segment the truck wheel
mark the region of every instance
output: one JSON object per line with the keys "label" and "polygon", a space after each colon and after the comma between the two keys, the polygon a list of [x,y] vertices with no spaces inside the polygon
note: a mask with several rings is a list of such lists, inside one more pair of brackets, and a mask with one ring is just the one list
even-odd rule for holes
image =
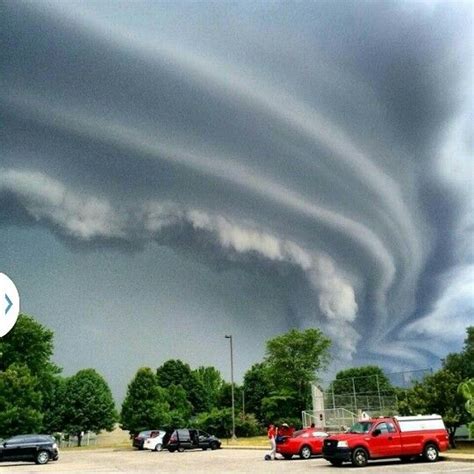
{"label": "truck wheel", "polygon": [[181,447],[181,446],[177,448],[177,451],[181,453],[184,452],[185,448],[184,450],[184,447]]}
{"label": "truck wheel", "polygon": [[430,462],[434,462],[438,460],[439,452],[437,446],[431,443],[430,443],[425,446],[425,447],[423,451],[423,457],[426,461]]}
{"label": "truck wheel", "polygon": [[353,451],[352,456],[352,464],[356,467],[363,467],[367,465],[368,459],[368,455],[365,449],[361,448],[357,448]]}
{"label": "truck wheel", "polygon": [[219,447],[218,443],[214,441],[214,443],[213,441],[210,445],[211,450],[215,450],[219,448]]}

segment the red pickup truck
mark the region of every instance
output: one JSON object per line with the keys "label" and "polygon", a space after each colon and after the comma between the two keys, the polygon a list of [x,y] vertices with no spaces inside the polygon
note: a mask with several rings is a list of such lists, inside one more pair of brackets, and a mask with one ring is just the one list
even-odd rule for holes
{"label": "red pickup truck", "polygon": [[448,435],[442,419],[439,415],[430,415],[428,416],[394,417],[383,417],[357,422],[345,433],[330,436],[324,440],[323,449],[323,457],[335,466],[340,466],[344,462],[352,462],[353,466],[361,467],[366,465],[369,459],[400,458],[405,461],[415,457],[422,456],[426,461],[433,462],[437,460],[440,452],[448,449]]}

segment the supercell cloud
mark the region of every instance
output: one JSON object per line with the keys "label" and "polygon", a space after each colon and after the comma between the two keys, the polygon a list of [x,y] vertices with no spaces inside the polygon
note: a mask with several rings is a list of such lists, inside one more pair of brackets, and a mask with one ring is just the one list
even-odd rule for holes
{"label": "supercell cloud", "polygon": [[[253,342],[240,369],[261,358],[264,339],[292,327],[319,327],[333,339],[336,365],[381,363],[388,371],[429,367],[451,350],[459,349],[474,312],[473,217],[473,7],[469,2],[196,2],[8,2],[3,3],[0,108],[2,125],[0,167],[0,223],[4,236],[13,229],[27,233],[23,242],[3,241],[18,252],[45,232],[57,239],[65,255],[111,254],[116,262],[170,250],[182,267],[204,268],[209,278],[208,298],[226,303],[228,275],[239,275],[241,322],[231,327],[248,331]],[[202,345],[223,334],[214,328],[214,316],[195,317],[185,304],[173,303],[189,333],[203,327]],[[59,347],[67,347],[67,336],[60,331],[68,323],[39,310],[41,303],[32,296],[29,310],[55,329]],[[175,274],[183,286],[182,297],[195,307],[206,306],[206,290],[197,296],[184,290],[193,277],[181,267]],[[265,296],[246,297],[244,280],[264,282]],[[71,313],[58,318],[80,321],[84,317],[70,298]],[[78,352],[87,346],[87,333],[78,321]],[[96,332],[106,343],[123,344],[123,338]],[[112,376],[116,393],[122,392],[127,377]],[[210,358],[194,358],[191,350],[189,363],[217,364]],[[180,336],[161,330],[171,348]],[[236,315],[220,314],[222,331]],[[261,332],[257,312],[274,331]],[[152,341],[130,342],[138,347],[152,350]],[[175,354],[159,354],[157,365]],[[218,297],[212,282],[222,280]],[[165,269],[155,268],[152,273],[158,278]],[[63,354],[61,362],[68,368],[69,358]],[[279,302],[265,307],[266,298]],[[67,279],[61,288],[68,295]],[[103,280],[95,283],[99,293]]]}

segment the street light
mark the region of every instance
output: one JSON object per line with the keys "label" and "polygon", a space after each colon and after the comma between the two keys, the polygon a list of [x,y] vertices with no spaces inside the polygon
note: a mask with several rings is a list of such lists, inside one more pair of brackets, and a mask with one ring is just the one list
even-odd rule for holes
{"label": "street light", "polygon": [[225,338],[230,340],[230,350],[231,372],[231,388],[232,410],[232,439],[234,440],[236,439],[235,430],[235,410],[234,389],[234,385],[233,364],[233,342],[232,335],[225,335]]}

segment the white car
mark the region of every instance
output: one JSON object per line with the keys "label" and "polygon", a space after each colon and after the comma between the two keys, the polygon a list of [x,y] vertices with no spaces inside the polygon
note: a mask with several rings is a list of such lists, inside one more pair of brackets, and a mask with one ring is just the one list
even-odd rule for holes
{"label": "white car", "polygon": [[148,438],[144,441],[143,447],[144,449],[148,449],[154,451],[161,451],[163,447],[163,439],[167,432],[163,430],[159,430],[155,436]]}

